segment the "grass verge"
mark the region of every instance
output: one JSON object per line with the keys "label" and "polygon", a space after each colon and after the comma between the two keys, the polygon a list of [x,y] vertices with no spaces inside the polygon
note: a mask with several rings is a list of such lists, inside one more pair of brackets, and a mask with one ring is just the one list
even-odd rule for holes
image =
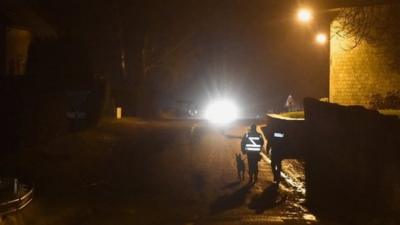
{"label": "grass verge", "polygon": [[389,109],[385,110],[379,110],[380,113],[384,115],[394,115],[400,118],[400,110],[396,110]]}
{"label": "grass verge", "polygon": [[298,111],[296,112],[287,112],[279,114],[280,116],[285,117],[297,119],[301,119],[304,118],[304,111]]}

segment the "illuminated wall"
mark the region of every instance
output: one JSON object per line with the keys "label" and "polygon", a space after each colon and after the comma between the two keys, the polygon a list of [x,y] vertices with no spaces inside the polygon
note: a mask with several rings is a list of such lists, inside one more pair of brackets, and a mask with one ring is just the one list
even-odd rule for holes
{"label": "illuminated wall", "polygon": [[351,38],[345,38],[338,35],[338,22],[334,21],[331,26],[331,32],[332,36],[331,43],[330,68],[330,102],[346,105],[362,105],[368,107],[372,95],[377,94],[384,96],[390,91],[400,90],[400,74],[389,67],[383,56],[372,46],[365,42],[363,42],[353,48],[355,41]]}

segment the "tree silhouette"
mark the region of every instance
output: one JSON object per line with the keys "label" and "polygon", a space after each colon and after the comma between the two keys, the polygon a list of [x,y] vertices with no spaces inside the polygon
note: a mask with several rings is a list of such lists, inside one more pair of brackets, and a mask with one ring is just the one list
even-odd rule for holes
{"label": "tree silhouette", "polygon": [[340,11],[337,21],[338,21],[336,29],[337,31],[336,35],[346,38],[352,38],[354,41],[352,46],[346,46],[350,49],[357,47],[364,41],[376,48],[377,52],[381,54],[387,61],[392,68],[398,70],[400,69],[400,65],[398,63],[400,59],[400,26],[397,21],[400,21],[400,4],[389,4],[387,5],[383,5],[367,6],[351,8],[346,8]]}

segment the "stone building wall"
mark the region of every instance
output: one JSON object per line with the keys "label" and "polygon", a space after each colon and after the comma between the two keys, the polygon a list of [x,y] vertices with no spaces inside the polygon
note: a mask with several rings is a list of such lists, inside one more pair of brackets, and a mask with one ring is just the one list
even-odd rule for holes
{"label": "stone building wall", "polygon": [[354,48],[355,40],[351,38],[347,38],[337,35],[338,31],[339,23],[335,20],[331,25],[331,34],[330,73],[330,89],[329,94],[330,98],[330,102],[346,105],[362,105],[368,107],[371,100],[371,96],[378,94],[385,96],[388,92],[393,91],[400,90],[400,73],[392,69],[388,64],[384,56],[374,47],[364,41]]}

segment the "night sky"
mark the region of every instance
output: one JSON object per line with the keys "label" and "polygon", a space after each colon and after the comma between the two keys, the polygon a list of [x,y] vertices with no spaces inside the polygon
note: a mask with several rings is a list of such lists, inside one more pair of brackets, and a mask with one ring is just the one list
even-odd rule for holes
{"label": "night sky", "polygon": [[[134,87],[138,80],[149,84],[154,92],[161,96],[159,101],[166,102],[173,100],[192,100],[201,104],[212,98],[223,96],[230,98],[251,108],[274,109],[281,109],[289,93],[299,102],[306,96],[318,98],[328,97],[328,47],[315,45],[313,37],[316,30],[329,30],[325,17],[320,23],[309,26],[300,25],[295,19],[296,9],[302,4],[298,1],[234,0],[209,1],[179,0],[163,1],[159,0],[145,1],[130,1],[126,0],[112,1],[97,0],[81,1],[76,0],[66,1],[30,0],[30,4],[57,29],[61,36],[77,40],[86,48],[92,71],[98,76],[104,76],[115,86]],[[146,44],[152,55],[152,60],[156,65],[147,79],[140,78],[143,50]],[[119,64],[119,52],[121,45],[126,52],[127,74],[123,76]]]}

